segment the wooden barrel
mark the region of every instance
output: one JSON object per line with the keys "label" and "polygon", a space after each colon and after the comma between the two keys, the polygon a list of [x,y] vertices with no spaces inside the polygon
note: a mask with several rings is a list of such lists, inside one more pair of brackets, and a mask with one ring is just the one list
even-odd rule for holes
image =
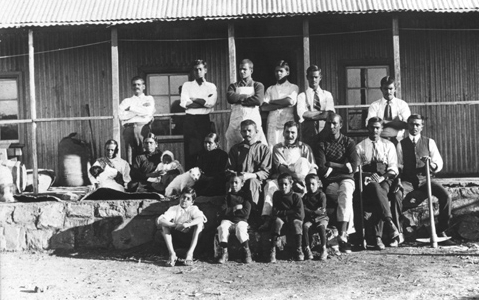
{"label": "wooden barrel", "polygon": [[18,161],[7,160],[9,161],[4,162],[4,166],[9,170],[9,174],[5,174],[7,170],[3,168],[2,173],[5,173],[0,175],[1,178],[0,181],[7,179],[11,181],[15,186],[15,193],[21,193],[25,190],[27,181],[27,177],[25,165]]}
{"label": "wooden barrel", "polygon": [[86,142],[74,137],[77,133],[73,133],[64,138],[60,141],[58,149],[59,167],[58,180],[59,178],[59,185],[64,186],[71,186],[71,187],[87,185],[89,184],[88,174],[87,172],[90,156],[90,151],[89,146]]}

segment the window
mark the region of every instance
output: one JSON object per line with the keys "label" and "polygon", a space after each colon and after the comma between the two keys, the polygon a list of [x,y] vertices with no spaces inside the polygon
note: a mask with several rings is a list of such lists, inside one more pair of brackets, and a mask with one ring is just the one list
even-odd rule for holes
{"label": "window", "polygon": [[[156,114],[175,113],[185,112],[184,110],[180,105],[180,88],[184,82],[188,81],[188,74],[172,74],[151,74],[147,75],[147,94],[152,96],[155,100]],[[160,136],[183,135],[183,124],[184,116],[179,116],[163,117],[157,116],[152,124],[152,131],[155,135]]]}
{"label": "window", "polygon": [[[370,104],[375,101],[382,98],[382,93],[380,89],[380,80],[389,73],[389,66],[356,66],[346,67],[346,80],[347,84],[346,89],[346,105],[359,105]],[[348,109],[347,112],[348,123],[347,132],[365,132],[366,130],[365,122],[367,117],[367,108],[359,108],[357,109]]]}
{"label": "window", "polygon": [[[0,78],[0,120],[19,119],[19,103],[18,82],[17,78]],[[6,142],[10,143],[19,142],[19,128],[17,124],[5,124],[0,126],[0,142]]]}

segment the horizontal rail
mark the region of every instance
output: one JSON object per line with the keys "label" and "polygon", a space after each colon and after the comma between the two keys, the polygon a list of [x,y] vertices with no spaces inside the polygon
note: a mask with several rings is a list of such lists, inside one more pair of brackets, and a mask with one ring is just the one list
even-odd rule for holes
{"label": "horizontal rail", "polygon": [[[114,116],[92,116],[90,117],[72,117],[50,118],[28,119],[18,119],[0,120],[0,125],[19,124],[38,122],[38,123],[45,122],[70,121],[102,120],[112,120]],[[479,105],[479,100],[472,100],[470,101],[439,102],[415,103],[408,103],[409,106],[438,106],[473,105]],[[344,109],[367,108],[371,105],[368,104],[363,104],[359,105],[339,105],[335,106],[335,109]],[[165,114],[154,114],[154,117],[186,116],[186,113],[167,113]],[[211,114],[217,114],[230,113],[232,110],[218,110],[210,113]]]}

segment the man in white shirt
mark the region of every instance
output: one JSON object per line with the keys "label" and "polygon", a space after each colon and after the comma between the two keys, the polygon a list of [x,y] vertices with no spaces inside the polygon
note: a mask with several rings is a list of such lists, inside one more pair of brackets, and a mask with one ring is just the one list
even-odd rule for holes
{"label": "man in white shirt", "polygon": [[322,79],[321,70],[318,66],[312,65],[307,69],[306,76],[308,82],[309,88],[298,96],[297,107],[297,112],[302,129],[302,141],[314,148],[313,143],[319,133],[321,132],[325,125],[325,121],[328,116],[328,112],[335,112],[333,97],[331,93],[323,89],[319,86]]}
{"label": "man in white shirt", "polygon": [[275,70],[275,75],[277,82],[275,85],[269,87],[265,93],[264,102],[260,110],[269,112],[267,122],[268,127],[267,132],[267,139],[269,147],[272,148],[283,140],[283,129],[285,122],[294,121],[294,106],[296,105],[298,92],[298,86],[289,82],[287,78],[290,73],[288,62],[282,60],[277,63]]}
{"label": "man in white shirt", "polygon": [[185,265],[193,265],[193,256],[198,240],[200,234],[204,227],[204,223],[207,221],[202,211],[197,206],[193,205],[196,197],[196,193],[194,189],[190,187],[186,187],[182,192],[178,205],[172,206],[163,214],[157,219],[157,225],[161,228],[161,232],[167,246],[169,253],[169,261],[167,262],[167,266],[174,267],[177,260],[177,256],[173,246],[173,241],[179,239],[190,241],[190,246],[186,254]]}
{"label": "man in white shirt", "polygon": [[155,113],[155,103],[153,97],[144,94],[145,86],[145,80],[137,76],[131,79],[133,95],[132,97],[124,99],[119,106],[119,119],[124,127],[123,134],[126,146],[126,157],[129,164],[132,164],[134,158],[139,154],[143,152],[142,144],[144,139],[150,131],[150,124],[153,118],[153,114]]}
{"label": "man in white shirt", "polygon": [[383,123],[381,118],[377,117],[373,117],[369,119],[367,127],[369,134],[368,138],[356,145],[356,149],[359,159],[359,164],[362,166],[364,182],[360,183],[364,185],[363,196],[364,205],[368,207],[372,210],[372,219],[374,226],[374,234],[376,243],[375,250],[384,250],[385,246],[382,240],[384,222],[388,228],[388,235],[390,246],[397,247],[398,245],[399,231],[393,221],[388,195],[394,178],[398,175],[397,156],[396,150],[393,143],[380,137],[382,130]]}
{"label": "man in white shirt", "polygon": [[[436,144],[434,140],[430,138],[420,135],[424,125],[424,117],[417,114],[413,114],[407,120],[409,135],[397,144],[398,162],[399,169],[402,169],[401,182],[405,197],[403,200],[402,193],[398,193],[398,202],[402,203],[405,209],[417,206],[425,200],[428,196],[426,180],[426,163],[430,163],[430,169],[433,174],[438,173],[443,167],[443,161]],[[431,179],[432,195],[438,199],[439,205],[439,214],[437,230],[439,237],[446,237],[445,231],[449,226],[449,222],[451,218],[451,198],[449,194],[442,185]],[[444,244],[449,245],[454,244],[451,240],[445,240]]]}
{"label": "man in white shirt", "polygon": [[207,63],[203,60],[195,60],[192,64],[192,68],[194,80],[185,82],[182,87],[180,106],[185,109],[186,114],[183,125],[184,140],[185,160],[185,168],[188,170],[195,166],[197,154],[203,149],[204,138],[211,132],[211,125],[209,113],[213,111],[217,100],[217,90],[214,84],[206,81],[205,76],[207,73]]}
{"label": "man in white shirt", "polygon": [[411,114],[408,104],[404,101],[395,97],[395,79],[389,76],[387,76],[381,79],[381,91],[384,97],[372,103],[368,109],[368,115],[366,121],[366,125],[368,124],[368,120],[373,117],[378,117],[383,119],[384,124],[384,128],[382,132],[381,137],[391,140],[395,145],[403,138],[405,130],[407,126],[406,120]]}

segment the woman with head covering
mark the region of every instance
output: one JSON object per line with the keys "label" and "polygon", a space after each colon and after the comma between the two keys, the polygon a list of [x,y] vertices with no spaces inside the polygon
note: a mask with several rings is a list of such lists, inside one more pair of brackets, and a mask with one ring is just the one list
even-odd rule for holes
{"label": "woman with head covering", "polygon": [[153,177],[157,177],[157,174],[155,174],[155,170],[159,163],[161,163],[161,156],[162,152],[158,149],[158,145],[156,137],[153,133],[149,133],[143,140],[143,144],[144,152],[136,156],[133,162],[132,168],[130,173],[132,180],[129,186],[130,190],[139,192],[144,191],[152,191],[151,182],[148,182],[148,178]]}
{"label": "woman with head covering", "polygon": [[178,175],[184,173],[184,169],[179,161],[174,159],[174,155],[170,150],[165,150],[161,157],[161,161],[158,165],[153,174],[157,177],[151,177],[146,180],[152,182],[152,186],[155,190],[160,192],[164,192],[169,183]]}

